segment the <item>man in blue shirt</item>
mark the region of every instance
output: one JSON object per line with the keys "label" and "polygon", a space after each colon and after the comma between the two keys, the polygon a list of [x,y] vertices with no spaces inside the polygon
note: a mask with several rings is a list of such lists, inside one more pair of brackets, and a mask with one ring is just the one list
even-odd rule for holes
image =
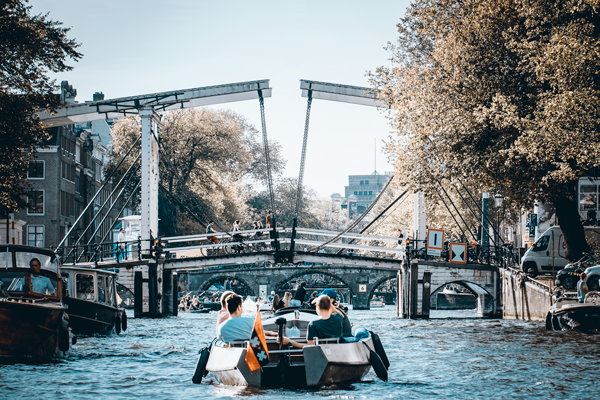
{"label": "man in blue shirt", "polygon": [[242,317],[242,298],[235,294],[230,294],[226,301],[227,308],[231,317],[220,325],[217,330],[217,337],[226,343],[227,343],[237,340],[250,340],[253,329],[254,321],[252,318]]}
{"label": "man in blue shirt", "polygon": [[285,345],[289,343],[291,347],[298,348],[302,348],[307,345],[313,345],[315,337],[320,339],[335,338],[342,338],[342,326],[343,318],[339,313],[331,314],[331,299],[326,295],[320,295],[316,301],[316,311],[320,318],[309,323],[307,330],[307,343],[300,343],[293,341],[286,337],[282,337],[282,343]]}
{"label": "man in blue shirt", "polygon": [[[30,262],[31,276],[31,291],[35,293],[46,294],[55,294],[55,290],[50,279],[47,277],[40,275],[41,267],[41,262],[36,258],[32,258]],[[20,288],[17,288],[18,291],[22,291],[24,287],[24,282],[22,282]]]}

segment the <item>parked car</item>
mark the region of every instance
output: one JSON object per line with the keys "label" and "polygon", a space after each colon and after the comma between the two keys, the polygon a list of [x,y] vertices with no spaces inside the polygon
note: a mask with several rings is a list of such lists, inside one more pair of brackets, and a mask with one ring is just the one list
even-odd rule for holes
{"label": "parked car", "polygon": [[600,291],[600,265],[596,265],[586,268],[583,272],[577,285],[577,290],[578,298],[579,302],[584,302],[585,298],[588,293]]}
{"label": "parked car", "polygon": [[[544,232],[538,239],[533,246],[528,249],[521,260],[521,270],[534,275],[560,270],[568,264],[566,257],[566,245],[562,231],[559,226],[553,226]],[[600,243],[600,227],[584,227],[585,236],[587,241],[593,243]]]}
{"label": "parked car", "polygon": [[557,274],[555,284],[562,287],[567,291],[573,291],[577,289],[577,284],[580,279],[580,276],[586,268],[600,264],[600,256],[598,255],[585,253],[581,259],[573,263],[566,265],[564,269],[560,270]]}

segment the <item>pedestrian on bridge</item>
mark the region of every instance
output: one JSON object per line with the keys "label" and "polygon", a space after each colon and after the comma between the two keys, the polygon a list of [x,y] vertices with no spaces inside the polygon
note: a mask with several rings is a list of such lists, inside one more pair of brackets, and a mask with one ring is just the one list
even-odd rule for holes
{"label": "pedestrian on bridge", "polygon": [[[233,237],[234,241],[241,243],[243,239],[243,235],[239,233],[235,233],[241,231],[240,222],[239,220],[236,220],[233,225],[233,230],[234,234]],[[237,250],[241,251],[242,250],[242,246],[236,246]]]}
{"label": "pedestrian on bridge", "polygon": [[[206,233],[209,234],[216,233],[216,232],[213,227],[214,221],[210,219],[209,223],[206,228]],[[206,238],[210,240],[214,243],[212,244],[217,244],[218,242],[218,238],[215,236],[209,236]]]}

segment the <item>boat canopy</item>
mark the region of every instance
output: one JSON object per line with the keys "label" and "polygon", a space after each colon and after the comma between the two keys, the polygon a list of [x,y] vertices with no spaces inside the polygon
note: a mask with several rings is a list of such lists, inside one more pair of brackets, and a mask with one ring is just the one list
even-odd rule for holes
{"label": "boat canopy", "polygon": [[17,268],[30,269],[30,260],[37,258],[40,262],[42,270],[49,271],[58,274],[59,265],[55,253],[51,250],[31,246],[17,245],[0,245],[0,269],[8,269]]}

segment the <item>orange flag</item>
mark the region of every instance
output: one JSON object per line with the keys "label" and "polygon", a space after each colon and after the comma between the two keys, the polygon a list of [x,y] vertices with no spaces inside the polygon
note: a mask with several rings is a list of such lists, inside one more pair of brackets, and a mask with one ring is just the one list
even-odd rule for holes
{"label": "orange flag", "polygon": [[258,310],[257,313],[251,338],[249,343],[245,360],[251,371],[253,372],[259,369],[263,366],[269,363],[269,356],[264,333],[260,313]]}

